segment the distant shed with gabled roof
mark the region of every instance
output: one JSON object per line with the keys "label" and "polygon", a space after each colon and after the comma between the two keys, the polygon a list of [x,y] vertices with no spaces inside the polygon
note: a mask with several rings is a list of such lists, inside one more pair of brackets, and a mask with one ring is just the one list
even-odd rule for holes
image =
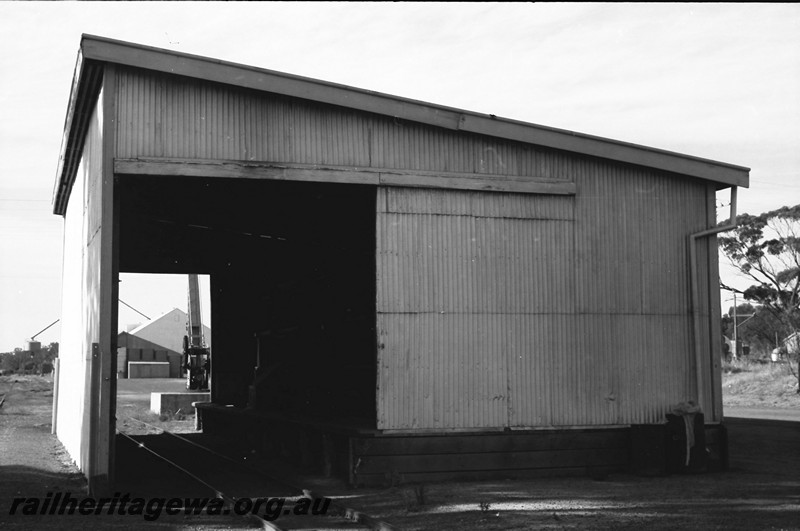
{"label": "distant shed with gabled roof", "polygon": [[[183,344],[184,338],[187,334],[188,314],[177,308],[173,309],[150,321],[133,327],[128,331],[117,335],[117,361],[116,374],[123,379],[129,377],[128,362],[146,362],[153,361],[170,363],[169,378],[180,378],[183,374]],[[201,336],[205,345],[211,345],[211,329],[202,324],[203,331]]]}
{"label": "distant shed with gabled roof", "polygon": [[[147,322],[141,324],[128,331],[129,334],[152,342],[174,352],[183,353],[183,338],[187,334],[188,314],[179,308],[175,308]],[[208,326],[202,324],[202,337],[205,344],[210,345],[212,341],[211,330]]]}
{"label": "distant shed with gabled roof", "polygon": [[548,468],[627,467],[630,425],[659,423],[673,403],[694,399],[702,406],[709,429],[722,422],[715,194],[717,190],[748,185],[748,168],[186,54],[86,35],[82,39],[68,110],[54,197],[54,213],[65,218],[64,283],[57,434],[98,492],[113,484],[115,366],[118,273],[209,273],[214,337],[211,384],[212,404],[202,409],[207,430],[264,430],[290,438],[301,430],[334,469],[355,484],[379,482],[394,473],[410,480],[461,476],[484,477],[529,475]]}

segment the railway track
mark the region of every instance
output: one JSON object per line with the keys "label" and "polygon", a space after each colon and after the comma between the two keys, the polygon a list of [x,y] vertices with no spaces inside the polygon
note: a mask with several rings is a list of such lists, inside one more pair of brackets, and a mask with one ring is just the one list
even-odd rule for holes
{"label": "railway track", "polygon": [[[248,527],[277,530],[321,529],[332,530],[370,529],[390,531],[394,529],[391,525],[351,507],[336,498],[330,498],[299,485],[297,478],[288,477],[267,469],[267,465],[254,456],[238,452],[224,441],[199,434],[188,436],[174,433],[159,427],[131,417],[126,418],[158,431],[160,435],[132,435],[118,429],[119,439],[117,452],[128,460],[126,466],[132,472],[118,479],[129,483],[134,491],[138,488],[147,488],[141,494],[150,497],[209,499],[213,500],[203,510],[207,514],[240,515]],[[155,466],[154,459],[169,466],[171,470],[171,481],[164,481],[154,488],[152,484],[145,487],[135,482],[136,472]]]}

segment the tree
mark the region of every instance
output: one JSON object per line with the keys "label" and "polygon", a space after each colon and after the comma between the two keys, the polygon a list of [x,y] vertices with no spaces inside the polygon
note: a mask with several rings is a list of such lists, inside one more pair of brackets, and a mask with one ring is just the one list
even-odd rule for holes
{"label": "tree", "polygon": [[11,372],[16,370],[18,363],[15,356],[15,352],[5,352],[0,354],[0,371],[5,372]]}
{"label": "tree", "polygon": [[59,342],[52,342],[45,348],[48,352],[48,356],[49,362],[58,357],[59,347]]}
{"label": "tree", "polygon": [[58,356],[59,342],[53,342],[46,346],[34,352],[26,351],[21,348],[15,348],[13,352],[0,353],[0,369],[4,372],[20,372],[25,370],[29,370],[39,373],[47,365],[52,371],[53,360]]}
{"label": "tree", "polygon": [[[760,357],[767,357],[776,346],[776,338],[784,338],[789,336],[792,331],[774,316],[773,312],[763,306],[755,306],[749,303],[736,305],[737,322],[737,337],[751,347],[751,354],[756,354]],[[722,318],[722,334],[729,338],[733,338],[733,306]]]}
{"label": "tree", "polygon": [[0,354],[0,367],[3,371],[18,372],[24,369],[25,364],[29,362],[30,358],[30,353],[20,348],[15,348],[13,352],[9,352]]}
{"label": "tree", "polygon": [[[741,293],[745,299],[758,304],[773,315],[780,323],[786,335],[778,340],[783,340],[800,329],[800,204],[792,207],[785,207],[755,216],[744,214],[737,216],[737,227],[719,237],[720,247],[732,266],[755,283],[743,291],[722,284],[723,288]],[[790,370],[798,382],[797,392],[800,393],[800,368],[796,366],[800,360],[800,350],[795,346],[790,346],[788,353]]]}

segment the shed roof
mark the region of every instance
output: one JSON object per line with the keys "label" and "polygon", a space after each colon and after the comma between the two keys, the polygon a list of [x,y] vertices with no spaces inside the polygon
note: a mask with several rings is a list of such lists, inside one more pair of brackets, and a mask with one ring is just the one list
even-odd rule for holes
{"label": "shed roof", "polygon": [[620,141],[458,109],[290,74],[200,56],[84,34],[81,41],[67,113],[53,201],[54,213],[63,215],[73,179],[80,159],[85,132],[94,101],[99,93],[104,65],[109,63],[200,79],[374,113],[435,126],[537,145],[680,174],[713,182],[721,187],[749,185],[749,168]]}
{"label": "shed roof", "polygon": [[169,321],[171,318],[173,321],[176,316],[178,321],[184,324],[180,327],[185,328],[185,324],[188,320],[188,314],[177,308],[173,308],[173,309],[150,321],[142,324],[141,324],[127,332],[131,335],[136,335],[143,330],[153,327],[162,321]]}

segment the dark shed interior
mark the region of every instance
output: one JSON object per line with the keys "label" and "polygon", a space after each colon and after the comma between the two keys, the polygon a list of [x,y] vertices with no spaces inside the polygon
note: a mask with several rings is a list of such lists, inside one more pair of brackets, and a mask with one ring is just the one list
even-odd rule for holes
{"label": "dark shed interior", "polygon": [[216,403],[294,416],[357,420],[361,425],[376,426],[375,187],[360,185],[216,178],[180,177],[118,176],[116,189],[119,212],[119,259],[121,272],[160,273],[210,273],[214,341],[212,355],[212,400]]}

